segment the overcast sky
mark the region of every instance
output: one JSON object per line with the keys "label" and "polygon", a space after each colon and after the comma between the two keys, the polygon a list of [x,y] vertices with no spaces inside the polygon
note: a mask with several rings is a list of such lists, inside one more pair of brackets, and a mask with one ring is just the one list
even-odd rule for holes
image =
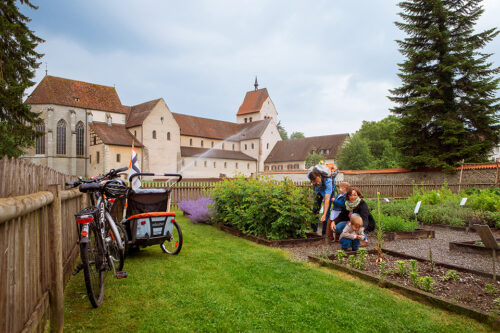
{"label": "overcast sky", "polygon": [[[169,1],[95,0],[77,1],[55,0],[49,1],[31,0],[39,9],[35,11],[23,7],[23,12],[32,19],[30,26],[46,42],[39,47],[39,52],[44,53],[43,63],[37,71],[36,82],[42,80],[47,65],[49,75],[99,84],[115,86],[123,105],[134,105],[162,97],[173,112],[234,122],[246,92],[253,89],[254,80],[257,75],[260,88],[267,88],[278,112],[278,118],[288,132],[299,131],[308,136],[325,135],[358,131],[363,120],[379,120],[387,116],[392,105],[387,98],[388,90],[399,85],[397,63],[403,60],[394,41],[406,37],[394,26],[394,21],[399,21],[397,0],[332,1],[328,0],[303,1],[289,0],[203,0]],[[477,26],[477,31],[499,26],[500,0],[484,0],[485,11]],[[484,50],[495,54],[490,58],[495,66],[500,66],[500,35]]]}

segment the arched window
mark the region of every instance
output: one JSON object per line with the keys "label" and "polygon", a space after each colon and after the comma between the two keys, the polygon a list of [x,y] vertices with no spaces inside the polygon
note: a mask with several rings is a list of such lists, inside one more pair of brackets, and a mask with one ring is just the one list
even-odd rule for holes
{"label": "arched window", "polygon": [[214,146],[214,142],[212,140],[211,145],[212,149]]}
{"label": "arched window", "polygon": [[134,130],[134,137],[137,137],[137,132],[138,131]]}
{"label": "arched window", "polygon": [[66,154],[66,122],[62,119],[58,121],[57,126],[57,137],[56,142],[57,140],[56,150],[56,154]]}
{"label": "arched window", "polygon": [[254,143],[251,143],[251,149],[254,149]]}
{"label": "arched window", "polygon": [[228,167],[227,166],[227,162],[224,162],[224,168]]}
{"label": "arched window", "polygon": [[244,145],[245,150],[247,150],[247,144]]}
{"label": "arched window", "polygon": [[238,162],[235,163],[235,168],[238,169]]}
{"label": "arched window", "polygon": [[84,142],[85,134],[84,125],[81,121],[77,123],[76,128],[76,155],[79,156],[83,156],[84,154]]}
{"label": "arched window", "polygon": [[190,141],[190,146],[192,146],[193,142],[191,137],[190,139],[189,143]]}
{"label": "arched window", "polygon": [[42,133],[44,134],[36,138],[36,154],[45,154],[45,125],[43,124],[36,126],[36,131],[40,133]]}
{"label": "arched window", "polygon": [[156,130],[153,130],[152,133],[152,138],[155,139],[157,138],[156,134]]}
{"label": "arched window", "polygon": [[170,132],[167,132],[167,140],[171,141],[169,140],[171,140],[170,136]]}
{"label": "arched window", "polygon": [[202,148],[203,146],[204,148],[204,143],[202,139],[200,143]]}

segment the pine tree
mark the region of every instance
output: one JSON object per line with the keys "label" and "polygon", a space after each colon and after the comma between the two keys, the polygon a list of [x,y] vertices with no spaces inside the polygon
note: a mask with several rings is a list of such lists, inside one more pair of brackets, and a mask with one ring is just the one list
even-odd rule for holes
{"label": "pine tree", "polygon": [[[6,155],[10,157],[17,157],[22,154],[25,148],[33,145],[35,137],[40,134],[35,131],[35,126],[43,122],[36,113],[30,111],[30,107],[22,102],[25,90],[34,84],[33,79],[35,69],[39,67],[38,61],[43,55],[36,52],[35,49],[43,40],[36,36],[26,25],[31,20],[20,12],[14,0],[0,1],[0,157]],[[19,4],[25,4],[33,9],[38,9],[27,0],[21,0]]]}
{"label": "pine tree", "polygon": [[398,3],[403,12],[399,14],[406,23],[395,22],[397,26],[409,36],[402,41],[397,41],[401,52],[407,59],[399,66],[402,85],[391,91],[390,99],[399,105],[390,110],[400,118],[401,125],[397,133],[399,147],[404,157],[404,166],[412,168],[427,167],[440,167],[451,172],[463,158],[466,162],[477,162],[486,160],[493,147],[499,142],[499,100],[496,96],[499,80],[494,76],[500,72],[500,68],[493,68],[488,59],[491,54],[482,53],[481,49],[500,32],[495,28],[474,34],[474,26],[484,10],[479,4],[481,0],[410,0]]}

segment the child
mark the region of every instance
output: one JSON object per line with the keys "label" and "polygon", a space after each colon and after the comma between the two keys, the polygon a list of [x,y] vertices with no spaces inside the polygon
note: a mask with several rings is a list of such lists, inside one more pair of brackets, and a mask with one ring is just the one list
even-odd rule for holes
{"label": "child", "polygon": [[333,204],[333,208],[327,223],[327,236],[333,240],[333,232],[335,229],[335,224],[331,224],[334,219],[337,218],[340,213],[345,205],[346,195],[347,190],[350,185],[348,182],[341,182],[339,185],[339,194],[332,200]]}
{"label": "child", "polygon": [[347,250],[352,247],[353,252],[354,251],[358,250],[361,240],[366,240],[366,237],[364,233],[363,220],[360,215],[356,214],[352,214],[350,221],[346,226],[340,236],[340,242],[342,250]]}

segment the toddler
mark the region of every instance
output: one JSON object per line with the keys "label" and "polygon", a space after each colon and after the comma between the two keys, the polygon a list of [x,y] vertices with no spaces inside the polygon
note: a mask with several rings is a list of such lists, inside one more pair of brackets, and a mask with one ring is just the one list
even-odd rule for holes
{"label": "toddler", "polygon": [[332,226],[332,221],[337,218],[340,213],[345,205],[346,195],[347,190],[350,185],[348,182],[341,182],[339,185],[339,194],[332,200],[333,204],[333,208],[327,223],[327,236],[333,240],[333,232],[335,228],[335,222]]}
{"label": "toddler", "polygon": [[350,247],[354,251],[358,250],[361,240],[365,241],[366,237],[364,233],[363,222],[362,218],[357,214],[352,214],[350,221],[343,230],[342,234],[340,236],[340,242],[342,250],[349,250]]}

